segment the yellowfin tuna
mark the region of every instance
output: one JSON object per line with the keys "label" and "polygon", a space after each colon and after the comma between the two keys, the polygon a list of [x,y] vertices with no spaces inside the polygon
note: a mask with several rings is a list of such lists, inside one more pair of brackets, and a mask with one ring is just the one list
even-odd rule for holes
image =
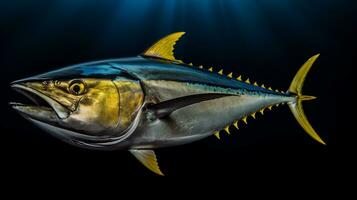
{"label": "yellowfin tuna", "polygon": [[309,123],[303,111],[302,102],[316,97],[302,95],[302,88],[306,75],[319,55],[312,56],[299,70],[293,80],[287,92],[279,92],[249,80],[243,81],[241,75],[233,79],[233,72],[225,75],[223,70],[216,71],[211,67],[195,66],[176,59],[173,52],[175,43],[185,32],[177,32],[163,38],[154,44],[139,56],[127,58],[107,60],[78,64],[10,83],[12,88],[22,93],[34,101],[35,105],[30,105],[18,103],[11,103],[14,109],[18,111],[21,115],[45,131],[62,140],[76,146],[93,149],[108,150],[127,149],[146,167],[157,174],[162,175],[154,150],[158,148],[185,144],[214,135],[220,140],[220,129],[230,134],[230,124],[237,128],[240,120],[246,123],[259,112],[263,114],[266,108],[271,109],[274,105],[287,104],[300,125],[311,137],[321,143],[325,144]]}

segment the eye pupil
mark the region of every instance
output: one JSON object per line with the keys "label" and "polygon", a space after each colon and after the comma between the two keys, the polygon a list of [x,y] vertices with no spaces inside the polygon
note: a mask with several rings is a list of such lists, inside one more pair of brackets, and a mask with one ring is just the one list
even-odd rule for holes
{"label": "eye pupil", "polygon": [[86,90],[86,86],[84,82],[80,80],[74,80],[72,81],[71,81],[67,89],[69,93],[76,95],[80,95],[84,94]]}
{"label": "eye pupil", "polygon": [[78,85],[74,85],[73,87],[73,91],[78,94],[80,91],[80,86]]}

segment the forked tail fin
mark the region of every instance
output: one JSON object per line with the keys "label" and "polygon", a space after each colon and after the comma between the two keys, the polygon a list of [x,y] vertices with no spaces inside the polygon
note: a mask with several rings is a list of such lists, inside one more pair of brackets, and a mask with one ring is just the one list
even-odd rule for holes
{"label": "forked tail fin", "polygon": [[303,95],[302,93],[302,89],[305,78],[312,65],[315,61],[318,58],[319,54],[317,54],[305,62],[299,70],[292,81],[288,91],[297,95],[297,98],[295,102],[292,102],[288,104],[290,109],[298,122],[305,131],[314,139],[322,144],[326,145],[326,144],[319,136],[310,124],[305,115],[303,109],[302,105],[302,101],[315,99],[317,97]]}

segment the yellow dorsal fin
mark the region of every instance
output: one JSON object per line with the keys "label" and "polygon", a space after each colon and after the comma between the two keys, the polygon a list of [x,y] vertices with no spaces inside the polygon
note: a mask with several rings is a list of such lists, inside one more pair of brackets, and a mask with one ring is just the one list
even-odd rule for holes
{"label": "yellow dorsal fin", "polygon": [[174,57],[174,52],[173,54],[175,43],[176,45],[176,41],[178,41],[181,36],[185,34],[185,32],[175,32],[177,33],[173,33],[164,37],[155,43],[150,47],[143,53],[141,54],[144,56],[155,57],[173,61],[183,62],[182,61],[178,60]]}
{"label": "yellow dorsal fin", "polygon": [[146,167],[153,172],[159,175],[160,175],[164,176],[159,167],[155,153],[153,150],[149,150],[141,149],[143,150],[135,149],[130,149],[129,151]]}

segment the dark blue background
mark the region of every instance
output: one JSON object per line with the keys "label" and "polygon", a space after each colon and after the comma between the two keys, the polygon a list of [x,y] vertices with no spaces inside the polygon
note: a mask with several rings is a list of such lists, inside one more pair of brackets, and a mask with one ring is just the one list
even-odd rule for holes
{"label": "dark blue background", "polygon": [[206,66],[221,66],[226,72],[231,71],[275,88],[286,90],[299,67],[310,57],[317,53],[322,54],[313,67],[305,82],[304,93],[319,97],[314,101],[304,103],[305,111],[311,123],[328,145],[323,146],[311,139],[300,127],[286,106],[267,112],[265,116],[258,115],[257,120],[249,120],[249,124],[229,136],[223,135],[220,141],[212,137],[188,145],[156,150],[162,170],[170,177],[184,176],[199,177],[217,176],[255,178],[267,176],[271,178],[282,177],[288,178],[305,177],[314,180],[330,175],[329,161],[336,144],[336,99],[335,95],[342,83],[338,83],[336,71],[346,66],[343,58],[350,58],[352,54],[350,47],[353,34],[352,26],[355,21],[353,17],[353,5],[347,2],[328,0],[315,1],[305,0],[254,0],[226,0],[216,1],[186,0],[177,1],[171,0],[156,1],[152,0],[126,0],[106,1],[82,0],[22,1],[18,0],[1,2],[0,22],[1,28],[1,87],[3,95],[1,99],[1,126],[3,157],[2,165],[14,178],[30,175],[54,178],[60,176],[70,178],[77,177],[98,178],[109,177],[114,180],[125,177],[140,177],[155,176],[143,167],[126,151],[104,152],[85,150],[73,147],[54,139],[22,118],[7,105],[8,101],[14,100],[17,94],[8,87],[9,82],[64,66],[99,59],[134,56],[140,53],[161,37],[176,31],[188,32],[176,46],[176,57],[185,61]]}

